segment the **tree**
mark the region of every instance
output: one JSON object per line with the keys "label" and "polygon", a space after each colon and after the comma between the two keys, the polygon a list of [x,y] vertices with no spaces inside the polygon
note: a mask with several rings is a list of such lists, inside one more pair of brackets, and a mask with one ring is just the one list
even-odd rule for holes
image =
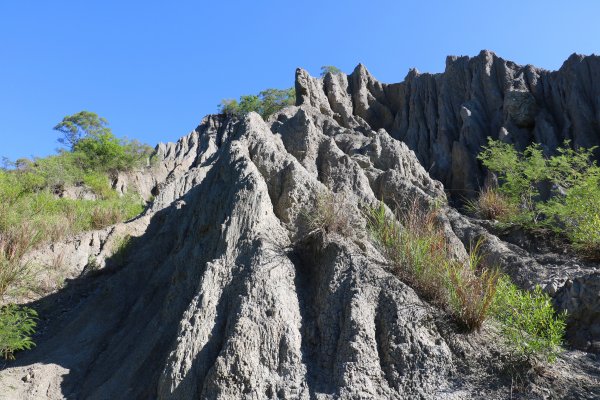
{"label": "tree", "polygon": [[223,99],[218,106],[218,109],[221,114],[225,114],[229,116],[236,115],[240,114],[239,113],[239,104],[237,100],[233,99]]}
{"label": "tree", "polygon": [[321,67],[321,71],[320,76],[321,78],[325,77],[328,73],[335,74],[339,74],[343,72],[338,68],[334,66],[328,65]]}
{"label": "tree", "polygon": [[72,115],[64,117],[62,121],[56,125],[53,129],[62,133],[64,136],[58,139],[59,142],[73,149],[75,146],[82,138],[92,136],[100,136],[111,132],[110,128],[108,128],[108,121],[95,113],[87,111],[82,111]]}
{"label": "tree", "polygon": [[230,116],[244,116],[251,112],[256,112],[261,115],[265,120],[269,116],[287,106],[295,104],[295,88],[281,89],[275,89],[271,88],[262,91],[257,95],[241,95],[239,101],[232,99],[226,99],[222,100],[218,107],[220,113]]}
{"label": "tree", "polygon": [[259,93],[262,103],[260,109],[261,116],[265,119],[269,116],[287,106],[294,105],[295,103],[295,88],[290,88],[288,89],[267,89]]}
{"label": "tree", "polygon": [[260,98],[256,95],[244,95],[240,97],[239,106],[239,112],[241,115],[245,115],[251,112],[256,112],[260,113],[262,103]]}
{"label": "tree", "polygon": [[76,114],[66,117],[53,128],[62,133],[63,137],[59,138],[59,142],[69,146],[71,158],[77,161],[83,169],[105,172],[112,174],[133,168],[141,165],[151,157],[154,151],[151,147],[134,140],[120,139],[116,137],[108,126],[108,121],[95,113],[87,111],[82,111]]}

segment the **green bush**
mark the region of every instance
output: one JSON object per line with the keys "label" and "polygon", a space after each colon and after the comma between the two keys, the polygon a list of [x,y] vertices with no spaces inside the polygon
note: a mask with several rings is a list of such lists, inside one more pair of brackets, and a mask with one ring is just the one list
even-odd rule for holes
{"label": "green bush", "polygon": [[117,197],[117,193],[113,190],[110,184],[108,177],[104,174],[96,172],[91,172],[83,175],[83,181],[84,185],[91,189],[99,198],[104,199],[109,199]]}
{"label": "green bush", "polygon": [[[600,169],[592,158],[592,153],[595,149],[571,149],[568,142],[558,149],[557,154],[546,158],[537,144],[530,145],[521,153],[509,144],[490,139],[478,157],[487,168],[498,175],[500,184],[498,188],[499,195],[493,198],[500,198],[507,203],[501,206],[506,212],[503,220],[532,229],[549,229],[567,237],[573,244],[575,248],[584,251],[586,255],[600,256]],[[542,198],[538,189],[543,185],[553,188],[548,198]],[[475,207],[485,213],[479,199]],[[489,193],[485,195],[492,200]]]}
{"label": "green bush", "polygon": [[566,326],[566,312],[557,315],[552,305],[550,296],[544,293],[538,285],[533,292],[518,289],[507,277],[503,277],[499,280],[492,310],[493,315],[501,324],[501,332],[509,344],[516,350],[517,354],[529,357],[540,356],[551,362],[554,361],[561,348]]}
{"label": "green bush", "polygon": [[283,89],[267,89],[261,92],[257,95],[245,95],[241,96],[239,101],[232,99],[222,100],[218,107],[220,113],[230,115],[239,116],[243,116],[251,112],[256,112],[266,119],[271,115],[287,106],[295,104],[295,88]]}
{"label": "green bush", "polygon": [[136,142],[130,142],[126,140],[116,138],[111,132],[92,135],[83,138],[76,143],[73,148],[74,154],[81,154],[85,164],[85,170],[90,171],[100,171],[115,175],[117,172],[130,170],[138,166],[143,166],[146,159],[149,158],[153,150]]}
{"label": "green bush", "polygon": [[69,152],[62,152],[70,154],[71,162],[77,165],[79,170],[108,173],[113,175],[120,171],[125,171],[140,166],[144,166],[148,159],[153,155],[154,151],[151,147],[134,140],[120,139],[116,137],[108,126],[108,122],[93,112],[82,111],[73,115],[64,117],[62,121],[53,128],[64,136],[58,139],[61,144],[69,146]]}
{"label": "green bush", "polygon": [[14,352],[21,350],[29,349],[35,345],[30,336],[35,332],[37,313],[33,310],[29,308],[10,304],[0,308],[0,354],[7,359],[14,359]]}

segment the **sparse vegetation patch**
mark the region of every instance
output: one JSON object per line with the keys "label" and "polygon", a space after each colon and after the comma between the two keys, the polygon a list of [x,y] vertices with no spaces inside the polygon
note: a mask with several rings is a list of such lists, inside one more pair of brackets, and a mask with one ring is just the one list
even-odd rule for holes
{"label": "sparse vegetation patch", "polygon": [[371,235],[389,260],[398,276],[418,291],[420,295],[453,314],[468,331],[479,330],[487,319],[492,317],[500,323],[501,333],[516,354],[528,357],[539,357],[552,362],[560,350],[565,328],[565,314],[556,315],[549,297],[538,288],[531,292],[520,290],[496,269],[485,266],[481,248],[481,241],[472,246],[468,259],[460,261],[453,258],[446,242],[443,232],[436,222],[435,210],[420,210],[415,203],[406,213],[392,216],[383,203],[379,207],[366,209]]}

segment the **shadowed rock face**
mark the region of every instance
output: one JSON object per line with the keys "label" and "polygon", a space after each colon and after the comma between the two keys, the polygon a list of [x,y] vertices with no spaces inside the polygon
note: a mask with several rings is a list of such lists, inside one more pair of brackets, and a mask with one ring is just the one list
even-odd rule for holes
{"label": "shadowed rock face", "polygon": [[402,140],[414,151],[424,167],[454,195],[469,197],[484,184],[485,176],[476,158],[481,146],[486,143],[488,137],[516,144],[519,149],[530,143],[539,142],[548,154],[567,139],[575,146],[592,147],[600,144],[600,56],[572,55],[558,71],[548,71],[530,66],[521,66],[503,59],[488,51],[483,51],[476,57],[447,57],[445,72],[437,74],[421,74],[412,69],[402,83],[381,84],[361,64],[349,75],[328,75],[321,79],[310,77],[306,71],[299,69],[296,73],[297,104],[310,104],[335,119],[343,126],[360,129],[385,129],[392,137]]}
{"label": "shadowed rock face", "polygon": [[[439,310],[432,307],[393,274],[380,252],[371,244],[360,206],[377,205],[379,199],[402,208],[412,201],[427,205],[445,200],[444,186],[430,177],[407,145],[390,136],[403,105],[399,93],[407,90],[407,84],[381,85],[361,67],[352,76],[328,75],[322,82],[298,71],[297,87],[302,105],[284,109],[265,122],[255,112],[240,120],[208,115],[196,130],[177,142],[158,146],[160,163],[154,170],[118,177],[117,188],[136,187],[144,196],[154,195],[153,205],[138,219],[100,232],[87,233],[41,250],[31,256],[38,260],[55,257],[57,251],[76,254],[66,258],[76,276],[90,255],[106,259],[101,270],[72,280],[66,287],[32,304],[43,318],[35,350],[18,354],[17,360],[0,366],[0,399],[456,399],[553,398],[598,398],[600,370],[589,355],[571,350],[541,375],[527,376],[521,391],[513,391],[506,353],[494,329],[488,326],[479,334],[465,335]],[[467,257],[465,248],[475,237],[486,237],[485,250],[523,287],[554,285],[575,313],[580,310],[560,265],[551,270],[542,258],[534,258],[518,247],[501,241],[489,230],[460,215],[456,210],[442,205],[439,221],[456,258]],[[353,221],[352,234],[321,234],[309,233],[305,215],[325,190],[344,193],[345,200],[336,205]],[[540,108],[522,91],[509,95],[508,106],[516,123],[531,128],[531,114]],[[107,249],[117,233],[135,236],[125,259],[114,263]],[[437,91],[436,77],[426,80],[415,74],[413,79]],[[570,271],[569,280],[590,273],[592,266]],[[467,122],[475,112],[457,110]],[[450,156],[471,154],[452,148]]]}

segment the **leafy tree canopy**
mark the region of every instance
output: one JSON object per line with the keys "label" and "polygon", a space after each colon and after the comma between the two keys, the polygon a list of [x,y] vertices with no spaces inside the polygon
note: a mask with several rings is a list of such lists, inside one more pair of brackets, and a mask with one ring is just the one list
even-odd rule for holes
{"label": "leafy tree canopy", "polygon": [[257,95],[242,95],[239,100],[231,99],[226,99],[222,100],[218,107],[220,113],[228,115],[241,116],[245,115],[251,112],[257,112],[265,119],[274,113],[287,106],[295,104],[295,88],[283,89],[277,89],[271,88],[262,91]]}
{"label": "leafy tree canopy", "polygon": [[343,72],[338,68],[334,66],[328,65],[321,67],[320,77],[322,78],[326,76],[328,73],[335,74],[339,74]]}
{"label": "leafy tree canopy", "polygon": [[94,136],[106,134],[111,132],[110,128],[108,128],[108,121],[104,118],[100,117],[95,113],[87,111],[80,111],[79,113],[64,117],[62,121],[56,125],[53,129],[61,133],[64,136],[58,139],[59,142],[73,149],[76,144],[84,137]]}

